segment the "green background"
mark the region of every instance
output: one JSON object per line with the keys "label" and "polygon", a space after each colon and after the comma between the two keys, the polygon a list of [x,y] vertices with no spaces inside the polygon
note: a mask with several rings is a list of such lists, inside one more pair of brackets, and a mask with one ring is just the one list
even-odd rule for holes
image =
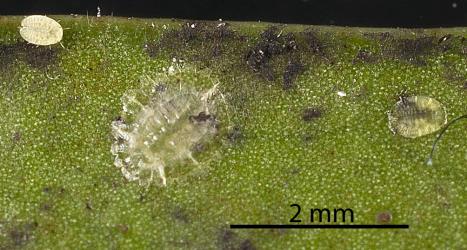
{"label": "green background", "polygon": [[[64,28],[63,44],[40,48],[24,43],[18,33],[21,17],[0,17],[0,249],[22,248],[89,249],[174,249],[183,248],[206,249],[368,248],[373,249],[415,248],[424,249],[462,249],[466,247],[466,204],[467,130],[465,119],[452,126],[441,140],[431,167],[424,164],[436,134],[410,139],[392,134],[388,127],[387,114],[402,95],[423,95],[433,97],[444,104],[449,120],[466,113],[467,95],[467,28],[435,29],[425,30],[353,28],[288,25],[275,25],[264,23],[231,23],[225,27],[216,23],[197,22],[194,28],[179,20],[108,18],[54,16]],[[201,171],[190,171],[164,188],[153,186],[147,189],[125,179],[114,165],[110,149],[113,140],[110,123],[121,114],[121,97],[127,89],[138,88],[141,76],[154,74],[171,65],[174,56],[194,68],[180,81],[203,90],[211,83],[199,79],[215,79],[226,99],[226,107],[219,115],[221,131],[206,148],[196,156],[201,165]],[[309,208],[352,208],[355,216],[354,224],[375,224],[378,212],[389,211],[392,215],[392,224],[410,224],[410,229],[234,230],[229,229],[229,224],[287,224],[297,210],[289,206],[293,203],[301,204],[303,224],[309,223]],[[278,47],[279,51],[273,53],[257,68],[246,63],[253,51]],[[292,75],[293,85],[284,90],[283,81],[290,61],[299,61],[303,69]],[[321,116],[303,120],[303,111],[310,107],[320,110]],[[291,44],[287,37],[291,35],[295,48],[285,49]],[[345,91],[346,97],[337,96],[337,91]],[[187,163],[173,168],[191,168]],[[449,34],[450,38],[445,41],[439,39]]]}

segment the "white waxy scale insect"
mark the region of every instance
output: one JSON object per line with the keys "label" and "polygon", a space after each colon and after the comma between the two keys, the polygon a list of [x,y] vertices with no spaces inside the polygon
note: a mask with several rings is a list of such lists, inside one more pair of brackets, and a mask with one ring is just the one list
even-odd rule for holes
{"label": "white waxy scale insect", "polygon": [[32,44],[44,46],[51,45],[58,43],[62,40],[63,34],[63,30],[61,26],[58,22],[53,19],[46,16],[38,15],[32,15],[23,19],[21,23],[20,34],[23,39]]}
{"label": "white waxy scale insect", "polygon": [[[144,89],[127,91],[122,98],[123,106],[122,118],[112,122],[112,131],[114,140],[111,151],[115,158],[114,165],[122,170],[124,177],[131,181],[138,180],[141,185],[149,185],[154,181],[154,174],[159,176],[157,183],[163,186],[167,186],[166,168],[178,165],[189,159],[195,166],[197,162],[192,155],[192,149],[195,144],[210,138],[217,132],[216,120],[213,113],[215,109],[213,97],[216,86],[204,92],[198,92],[188,87],[181,87],[177,86],[167,87],[162,90],[153,92]],[[162,82],[166,83],[171,80],[167,77],[156,80],[145,78],[142,85],[148,85],[147,81],[154,85]]]}
{"label": "white waxy scale insect", "polygon": [[435,132],[442,128],[447,121],[447,114],[442,104],[433,98],[422,96],[413,96],[409,97],[402,97],[395,105],[394,110],[388,113],[389,127],[393,133],[397,133],[404,137],[411,138],[415,138]]}

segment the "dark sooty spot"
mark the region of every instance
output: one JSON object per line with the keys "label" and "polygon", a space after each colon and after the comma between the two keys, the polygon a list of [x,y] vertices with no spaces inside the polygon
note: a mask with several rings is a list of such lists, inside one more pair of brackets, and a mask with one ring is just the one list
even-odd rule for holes
{"label": "dark sooty spot", "polygon": [[220,249],[231,250],[236,249],[247,250],[251,250],[256,249],[256,248],[250,239],[243,239],[237,235],[237,234],[232,231],[228,229],[222,229],[219,234],[218,237],[218,245]]}
{"label": "dark sooty spot", "polygon": [[230,26],[228,23],[218,22],[188,22],[179,30],[175,33],[177,37],[186,43],[196,40],[211,40],[216,41],[224,39],[233,38],[235,34],[230,28]]}
{"label": "dark sooty spot", "polygon": [[467,39],[465,37],[461,37],[460,39],[461,45],[461,52],[463,55],[467,55],[467,43],[464,41],[467,41]]}
{"label": "dark sooty spot", "polygon": [[236,246],[238,242],[238,237],[233,231],[226,229],[222,229],[219,234],[218,237],[218,244],[221,249],[235,249]]}
{"label": "dark sooty spot", "polygon": [[323,114],[323,112],[321,108],[317,107],[309,107],[304,110],[302,115],[302,119],[307,122],[311,121],[317,118],[320,118]]}
{"label": "dark sooty spot", "polygon": [[43,191],[44,193],[49,194],[51,191],[51,187],[47,187],[49,186],[45,187],[44,186]]}
{"label": "dark sooty spot", "polygon": [[181,29],[174,29],[164,32],[159,41],[150,43],[145,46],[149,56],[154,57],[165,52],[169,52],[171,56],[186,55],[183,50],[193,46],[194,45],[198,45],[198,50],[200,55],[209,56],[203,59],[207,60],[211,57],[216,57],[221,55],[224,49],[223,42],[238,38],[238,37],[234,31],[230,29],[230,24],[223,22],[189,22],[182,24]]}
{"label": "dark sooty spot", "polygon": [[309,134],[306,134],[302,136],[302,139],[305,144],[307,144],[313,141],[313,136]]}
{"label": "dark sooty spot", "polygon": [[34,230],[38,227],[38,223],[36,222],[30,222],[32,223],[27,223],[23,225],[21,225],[10,230],[9,234],[10,238],[15,246],[23,246],[27,244],[32,238],[32,234]]}
{"label": "dark sooty spot", "polygon": [[123,120],[122,116],[116,116],[118,117],[114,118],[114,121],[123,122]]}
{"label": "dark sooty spot", "polygon": [[394,38],[394,37],[391,33],[387,32],[377,33],[373,33],[369,32],[371,33],[364,33],[363,36],[376,41],[380,42],[384,42],[395,39]]}
{"label": "dark sooty spot", "polygon": [[316,31],[312,30],[308,30],[303,33],[307,45],[307,49],[313,53],[316,54],[324,55],[325,53],[325,47],[326,47],[323,42],[319,39]]}
{"label": "dark sooty spot", "polygon": [[294,82],[297,77],[304,69],[304,67],[302,63],[298,60],[291,60],[293,61],[289,61],[284,72],[283,77],[283,89],[286,90],[290,89],[294,86]]}
{"label": "dark sooty spot", "polygon": [[234,126],[227,134],[227,139],[232,143],[238,142],[239,141],[243,138],[243,134],[240,127],[236,126]]}
{"label": "dark sooty spot", "polygon": [[376,223],[379,224],[384,224],[391,223],[392,221],[392,213],[388,211],[384,211],[376,214]]}
{"label": "dark sooty spot", "polygon": [[377,58],[376,58],[375,54],[370,51],[362,49],[360,49],[355,56],[354,60],[353,58],[353,63],[359,63],[361,62],[366,63],[370,63],[375,62]]}
{"label": "dark sooty spot", "polygon": [[9,66],[16,60],[22,61],[35,68],[41,69],[45,69],[47,66],[55,63],[58,57],[59,50],[57,47],[41,46],[37,46],[23,42],[7,45],[0,45],[0,68],[5,68]]}
{"label": "dark sooty spot", "polygon": [[395,40],[394,51],[393,57],[394,55],[398,59],[402,59],[416,64],[423,65],[425,64],[421,57],[430,53],[433,52],[436,47],[435,38],[431,36],[427,37],[422,37],[414,39],[405,39]]}
{"label": "dark sooty spot", "polygon": [[245,240],[240,244],[240,248],[238,249],[245,250],[253,250],[257,248],[255,247],[250,239],[247,239]]}
{"label": "dark sooty spot", "polygon": [[285,54],[293,51],[297,49],[297,45],[294,34],[290,33],[281,36],[279,29],[275,26],[271,26],[261,33],[259,41],[250,49],[249,49],[245,55],[245,59],[247,63],[254,72],[258,72],[264,78],[269,81],[274,81],[274,73],[272,68],[269,64],[270,60],[275,56]]}
{"label": "dark sooty spot", "polygon": [[176,206],[172,211],[171,216],[176,220],[183,223],[189,223],[190,221],[188,216],[185,210],[180,207]]}
{"label": "dark sooty spot", "polygon": [[18,246],[24,245],[29,241],[30,237],[31,236],[27,233],[23,231],[16,230],[12,230],[11,232],[10,230],[10,237],[15,245]]}
{"label": "dark sooty spot", "polygon": [[53,187],[47,186],[42,189],[42,191],[47,195],[53,195],[62,196],[64,195],[66,190],[62,187]]}
{"label": "dark sooty spot", "polygon": [[13,43],[13,45],[0,45],[0,68],[3,69],[11,65],[17,57],[16,47]]}
{"label": "dark sooty spot", "polygon": [[14,143],[18,143],[21,139],[22,135],[21,137],[21,132],[17,131],[13,133],[12,138],[12,139]]}

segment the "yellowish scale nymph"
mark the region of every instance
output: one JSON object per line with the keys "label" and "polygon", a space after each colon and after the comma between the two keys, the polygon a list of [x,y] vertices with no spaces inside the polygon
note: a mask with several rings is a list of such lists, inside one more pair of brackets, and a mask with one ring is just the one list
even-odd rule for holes
{"label": "yellowish scale nymph", "polygon": [[389,127],[393,132],[407,138],[414,138],[426,135],[434,132],[442,128],[447,122],[447,115],[443,105],[440,102],[433,98],[424,96],[411,96],[409,97],[402,97],[401,100],[396,103],[394,110],[388,113]]}

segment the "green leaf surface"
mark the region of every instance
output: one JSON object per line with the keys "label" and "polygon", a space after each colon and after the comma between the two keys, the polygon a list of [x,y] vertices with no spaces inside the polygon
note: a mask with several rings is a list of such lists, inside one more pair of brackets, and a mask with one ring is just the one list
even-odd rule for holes
{"label": "green leaf surface", "polygon": [[[0,249],[21,248],[48,249],[344,249],[365,247],[372,249],[463,249],[467,244],[466,212],[467,126],[464,120],[450,127],[439,144],[431,167],[425,164],[436,133],[411,139],[392,134],[388,126],[387,114],[402,95],[419,95],[433,97],[444,105],[449,120],[467,113],[467,28],[417,30],[331,27],[230,22],[191,22],[179,20],[51,16],[64,27],[63,46],[36,47],[22,41],[18,28],[22,17],[0,17]],[[175,166],[167,175],[178,176],[166,187],[152,186],[148,188],[126,180],[118,168],[113,165],[111,124],[122,112],[121,98],[127,90],[138,88],[142,77],[160,73],[174,64],[173,58],[182,59],[189,68],[178,80],[184,85],[205,90],[217,82],[226,104],[219,112],[219,133],[196,156],[199,167],[189,162]],[[351,208],[354,212],[354,224],[382,224],[380,212],[391,213],[389,224],[408,224],[410,229],[311,229],[307,230],[229,229],[229,224],[288,224],[296,212],[293,203],[301,204],[300,224],[311,224],[309,210],[313,208]]]}

